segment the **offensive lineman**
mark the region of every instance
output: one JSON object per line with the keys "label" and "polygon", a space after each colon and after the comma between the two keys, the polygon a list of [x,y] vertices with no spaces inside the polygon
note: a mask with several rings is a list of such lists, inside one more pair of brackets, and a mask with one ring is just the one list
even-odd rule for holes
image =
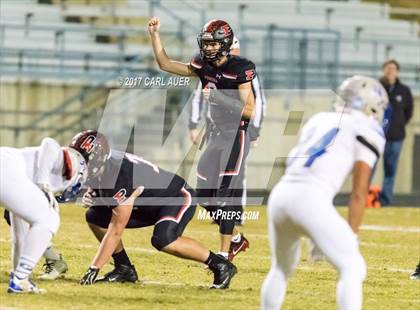
{"label": "offensive lineman", "polygon": [[[148,28],[156,60],[160,68],[167,72],[185,76],[198,76],[203,86],[203,95],[209,103],[209,114],[211,122],[206,133],[207,146],[199,161],[197,172],[197,192],[198,202],[208,211],[219,226],[221,244],[219,254],[232,260],[235,255],[249,247],[248,241],[235,230],[235,219],[232,215],[241,214],[243,186],[242,182],[245,166],[245,162],[249,151],[250,137],[247,131],[248,125],[254,115],[255,105],[255,95],[252,88],[252,81],[256,76],[255,65],[245,58],[228,54],[234,38],[233,32],[229,24],[221,20],[213,20],[207,23],[203,28],[197,39],[200,50],[200,54],[196,56],[187,64],[172,60],[167,55],[161,42],[159,33],[160,25],[160,20],[155,17],[148,22]],[[241,238],[237,242],[231,242],[233,234]]]}
{"label": "offensive lineman", "polygon": [[[338,98],[335,104],[336,112],[318,113],[309,120],[303,128],[298,144],[289,155],[285,174],[273,190],[268,202],[269,231],[272,253],[272,267],[262,286],[261,293],[261,309],[279,309],[285,297],[287,282],[287,278],[291,276],[297,265],[300,255],[300,237],[306,233],[322,251],[339,272],[339,279],[337,287],[337,299],[340,309],[362,309],[362,285],[366,272],[366,265],[359,251],[357,237],[358,230],[362,220],[372,170],[384,149],[385,141],[382,125],[383,114],[388,101],[386,91],[376,79],[360,76],[353,76],[342,83],[338,90]],[[352,172],[353,174],[353,186],[349,204],[348,223],[339,215],[332,204],[333,198],[340,188],[344,180]]]}
{"label": "offensive lineman", "polygon": [[39,289],[29,278],[33,269],[50,243],[59,226],[58,204],[54,197],[54,193],[61,193],[65,191],[72,191],[82,186],[87,176],[86,164],[82,156],[76,150],[65,147],[61,148],[57,142],[50,138],[44,138],[39,147],[28,147],[20,149],[5,147],[0,147],[0,200],[11,213],[12,255],[13,271],[11,272],[8,289],[8,293],[40,293],[44,290]]}
{"label": "offensive lineman", "polygon": [[86,213],[86,219],[91,230],[101,244],[88,270],[80,281],[81,285],[89,285],[95,283],[100,269],[112,255],[116,268],[100,280],[108,282],[136,282],[137,274],[125,251],[121,239],[124,228],[138,228],[150,226],[154,226],[151,243],[157,250],[186,259],[194,260],[206,264],[214,274],[214,282],[210,288],[221,289],[228,288],[231,280],[236,273],[236,267],[226,259],[211,252],[194,239],[182,236],[184,230],[194,215],[196,206],[194,192],[182,178],[159,167],[133,154],[110,150],[106,137],[96,131],[88,130],[78,134],[74,137],[70,146],[81,153],[84,157],[88,165],[88,191],[84,194],[83,203],[89,207]]}

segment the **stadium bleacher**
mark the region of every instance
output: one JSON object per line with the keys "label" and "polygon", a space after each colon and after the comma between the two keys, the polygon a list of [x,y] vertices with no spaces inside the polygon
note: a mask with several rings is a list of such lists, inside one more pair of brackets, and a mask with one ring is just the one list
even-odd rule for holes
{"label": "stadium bleacher", "polygon": [[[15,141],[22,146],[42,135],[49,134],[68,138],[75,128],[82,128],[88,123],[97,126],[103,109],[108,99],[108,87],[118,86],[118,79],[122,76],[153,75],[157,73],[151,50],[146,27],[149,16],[156,15],[162,18],[162,36],[168,51],[172,57],[188,61],[197,49],[196,36],[205,21],[212,18],[225,19],[231,24],[241,40],[242,53],[254,61],[267,88],[286,88],[333,89],[341,79],[357,73],[379,77],[382,62],[389,57],[396,57],[402,65],[402,78],[416,94],[420,94],[420,43],[418,22],[390,19],[393,9],[388,5],[358,1],[294,0],[271,1],[268,6],[256,1],[228,1],[206,0],[197,3],[190,0],[162,1],[132,0],[111,1],[101,0],[19,0],[1,0],[0,5],[0,79],[8,85],[33,82],[43,85],[56,85],[60,87],[76,86],[73,94],[61,97],[68,92],[60,90],[50,98],[59,98],[56,102],[38,103],[41,107],[34,110],[33,101],[19,102],[19,97],[14,98],[21,114],[36,110],[35,118],[19,117],[0,128],[4,141]],[[82,105],[85,109],[84,114],[62,121],[62,114],[78,110]],[[151,120],[134,110],[132,116],[153,124]],[[189,89],[181,99],[187,101]],[[2,104],[2,111],[8,110]],[[416,10],[411,13],[420,15]]]}
{"label": "stadium bleacher", "polygon": [[[190,57],[191,51],[195,49],[195,34],[201,26],[204,20],[215,17],[228,20],[238,32],[246,34],[246,30],[261,25],[274,25],[278,28],[291,29],[332,30],[340,33],[339,65],[343,69],[354,63],[356,68],[360,68],[360,63],[373,63],[378,66],[386,57],[403,58],[402,65],[413,68],[407,76],[412,87],[418,77],[420,46],[418,34],[420,24],[406,21],[390,20],[390,7],[373,3],[330,1],[298,1],[288,0],[273,2],[269,5],[260,5],[252,1],[202,1],[199,7],[192,2],[184,1],[151,2],[147,1],[86,1],[91,5],[83,5],[83,1],[54,1],[49,5],[30,0],[23,2],[6,0],[1,2],[0,25],[1,49],[8,56],[6,66],[8,75],[13,73],[11,64],[20,62],[18,55],[23,55],[28,59],[32,53],[24,53],[35,47],[40,50],[51,51],[61,54],[60,61],[51,61],[48,65],[56,64],[71,72],[71,65],[83,67],[87,58],[91,63],[90,68],[94,68],[92,62],[106,70],[115,71],[121,64],[121,59],[132,57],[136,54],[151,55],[145,26],[150,12],[166,14],[171,11],[172,18],[166,18],[162,28],[168,31],[168,36],[185,38],[184,54],[175,56],[185,59]],[[257,59],[263,55],[265,47],[253,51]],[[25,62],[43,64],[37,55],[34,60]],[[249,43],[242,37],[243,45],[252,44],[253,39],[247,37]],[[69,52],[88,52],[91,54],[75,53],[69,57]],[[145,70],[144,66],[139,66],[138,71]],[[65,73],[61,78],[69,78]],[[15,53],[17,57],[9,57]],[[23,67],[16,66],[16,70]]]}

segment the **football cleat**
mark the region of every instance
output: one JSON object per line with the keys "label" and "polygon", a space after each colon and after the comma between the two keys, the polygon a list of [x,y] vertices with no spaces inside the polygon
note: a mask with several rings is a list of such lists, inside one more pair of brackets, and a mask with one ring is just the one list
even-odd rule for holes
{"label": "football cleat", "polygon": [[100,278],[95,281],[98,282],[122,282],[120,283],[129,282],[135,283],[138,279],[138,275],[137,273],[134,265],[117,265],[112,271],[105,274],[103,278]]}
{"label": "football cleat", "polygon": [[415,272],[411,274],[410,279],[415,280],[420,280],[420,261],[419,264],[417,266],[415,271],[413,271]]}
{"label": "football cleat", "polygon": [[228,257],[229,261],[232,261],[237,254],[242,251],[246,251],[249,247],[249,242],[241,233],[241,237],[239,241],[238,242],[234,242],[232,241],[230,245],[229,253]]}
{"label": "football cleat", "polygon": [[9,284],[7,292],[10,293],[16,294],[29,293],[34,294],[38,294],[46,292],[44,289],[41,289],[36,286],[32,281],[27,278],[21,280],[16,277],[11,273],[9,281]]}
{"label": "football cleat", "polygon": [[214,279],[213,283],[210,287],[210,289],[227,289],[229,286],[231,280],[237,272],[237,270],[236,266],[232,264],[229,260],[227,260],[222,256],[218,254],[219,257],[223,258],[223,261],[211,267],[209,266],[210,270],[212,270],[214,274]]}
{"label": "football cleat", "polygon": [[43,273],[39,278],[39,279],[46,280],[54,280],[58,278],[64,277],[64,274],[68,271],[68,266],[60,254],[60,258],[61,259],[57,260],[46,259],[46,261],[43,267],[44,272]]}

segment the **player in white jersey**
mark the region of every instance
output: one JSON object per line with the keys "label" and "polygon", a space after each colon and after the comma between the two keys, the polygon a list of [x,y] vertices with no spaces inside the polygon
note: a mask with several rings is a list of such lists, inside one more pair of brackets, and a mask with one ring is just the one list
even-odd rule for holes
{"label": "player in white jersey", "polygon": [[[362,285],[366,272],[366,266],[358,247],[357,232],[362,220],[372,170],[383,150],[385,142],[383,131],[381,127],[384,109],[389,101],[385,91],[379,82],[371,78],[360,76],[355,76],[344,81],[338,89],[338,98],[335,104],[335,112],[315,114],[304,126],[298,144],[289,155],[285,174],[273,190],[270,196],[268,205],[269,233],[272,252],[272,264],[271,269],[262,286],[261,293],[261,309],[279,309],[285,297],[287,282],[287,278],[291,276],[296,267],[300,257],[300,240],[302,235],[308,235],[340,273],[337,288],[337,299],[340,309],[362,309]],[[333,206],[333,198],[340,188],[345,179],[353,171],[353,186],[349,204],[348,223],[342,218]]]}
{"label": "player in white jersey", "polygon": [[85,161],[81,154],[70,148],[61,148],[57,142],[50,138],[44,138],[40,146],[19,149],[6,147],[0,147],[0,201],[12,214],[11,220],[12,242],[13,272],[11,273],[8,290],[9,293],[22,293],[26,292],[35,293],[42,292],[29,279],[30,274],[46,249],[50,245],[51,239],[58,229],[59,225],[58,205],[53,194],[74,191],[84,183],[87,175],[87,169]]}

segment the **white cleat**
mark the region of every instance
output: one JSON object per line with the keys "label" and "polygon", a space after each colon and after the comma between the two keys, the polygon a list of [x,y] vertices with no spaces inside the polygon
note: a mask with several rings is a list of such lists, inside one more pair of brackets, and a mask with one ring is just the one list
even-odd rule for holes
{"label": "white cleat", "polygon": [[21,279],[21,280],[11,274],[11,278],[9,282],[8,290],[7,291],[8,293],[19,294],[27,293],[36,294],[44,293],[47,291],[46,290],[38,288],[29,278]]}
{"label": "white cleat", "polygon": [[47,259],[46,262],[43,267],[44,267],[44,272],[39,278],[39,279],[44,280],[54,280],[58,278],[64,277],[64,274],[67,272],[68,268],[66,263],[60,255],[60,259],[58,260],[51,260]]}

